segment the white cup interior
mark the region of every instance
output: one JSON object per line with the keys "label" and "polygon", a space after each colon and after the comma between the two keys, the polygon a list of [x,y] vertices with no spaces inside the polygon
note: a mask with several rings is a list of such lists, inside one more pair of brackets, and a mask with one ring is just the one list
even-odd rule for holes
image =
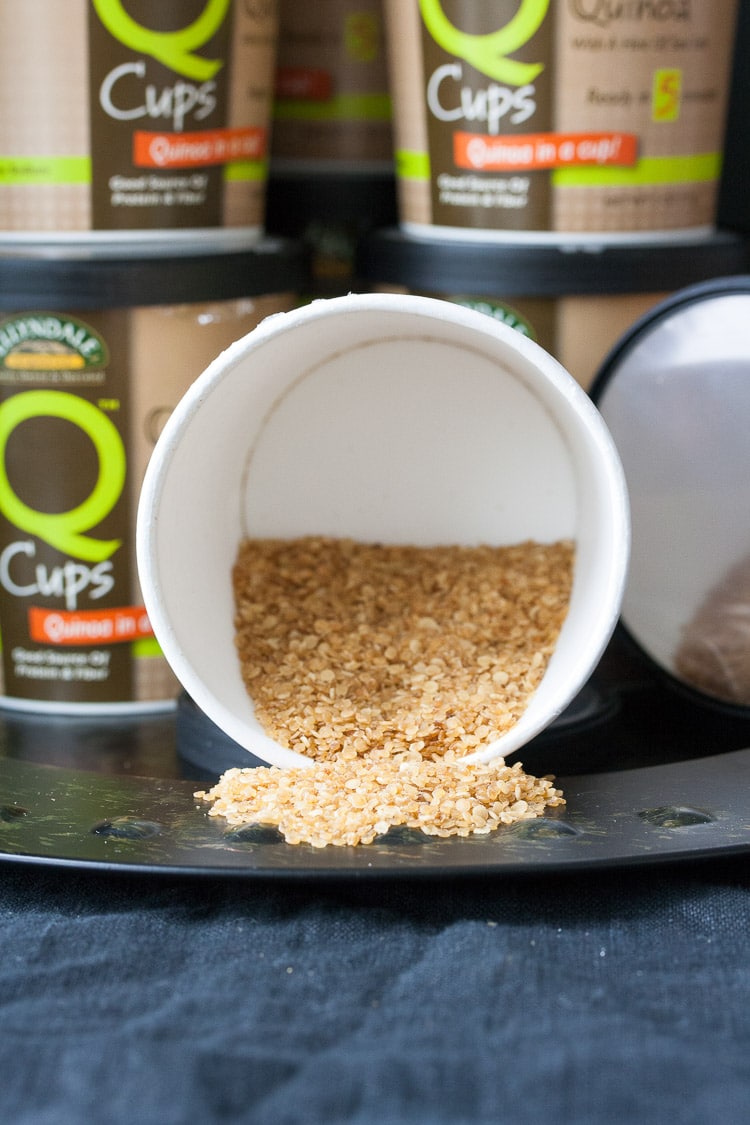
{"label": "white cup interior", "polygon": [[430,298],[375,293],[322,300],[291,312],[273,315],[219,356],[193,385],[169,419],[151,460],[141,495],[137,535],[138,563],[146,607],[156,636],[177,677],[199,708],[227,735],[265,762],[282,766],[303,764],[309,760],[271,740],[262,730],[242,680],[234,640],[231,569],[244,536],[294,536],[316,534],[412,545],[576,541],[576,564],[570,608],[549,667],[525,714],[508,734],[479,751],[477,757],[508,756],[549,724],[572,700],[593,671],[614,628],[623,592],[629,547],[627,496],[619,459],[599,413],[572,377],[536,344],[478,312]]}

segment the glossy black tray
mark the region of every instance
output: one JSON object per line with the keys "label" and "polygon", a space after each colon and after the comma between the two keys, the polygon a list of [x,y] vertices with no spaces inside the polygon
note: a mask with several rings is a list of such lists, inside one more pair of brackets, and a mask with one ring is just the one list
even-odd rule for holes
{"label": "glossy black tray", "polygon": [[750,850],[750,820],[747,796],[750,784],[750,749],[708,759],[628,771],[561,779],[569,803],[563,815],[524,822],[483,837],[441,840],[392,829],[381,841],[357,848],[288,846],[267,828],[228,829],[193,799],[195,785],[185,780],[115,777],[5,760],[0,763],[0,845],[4,861],[159,874],[261,877],[345,877],[515,874],[705,858],[709,854],[731,855]]}
{"label": "glossy black tray", "polygon": [[562,719],[520,754],[528,770],[556,773],[568,803],[553,815],[472,838],[437,839],[397,829],[371,845],[356,848],[288,846],[268,827],[229,828],[193,795],[227,766],[253,761],[232,745],[184,698],[176,712],[143,718],[99,720],[44,717],[0,709],[0,860],[8,863],[58,865],[97,870],[210,877],[303,878],[437,877],[447,875],[513,875],[706,859],[750,851],[750,748],[750,720],[701,708],[623,664],[620,654],[612,676],[606,665]]}

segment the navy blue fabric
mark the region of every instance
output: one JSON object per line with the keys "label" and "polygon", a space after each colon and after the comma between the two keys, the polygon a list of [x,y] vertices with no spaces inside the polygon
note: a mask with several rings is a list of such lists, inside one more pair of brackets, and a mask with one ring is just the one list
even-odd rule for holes
{"label": "navy blue fabric", "polygon": [[0,1116],[7,1125],[76,1125],[88,1121],[115,1123],[251,1122],[452,1125],[639,1122],[730,1125],[750,1120],[750,887],[744,861],[538,879],[317,884],[156,880],[7,865],[0,873]]}

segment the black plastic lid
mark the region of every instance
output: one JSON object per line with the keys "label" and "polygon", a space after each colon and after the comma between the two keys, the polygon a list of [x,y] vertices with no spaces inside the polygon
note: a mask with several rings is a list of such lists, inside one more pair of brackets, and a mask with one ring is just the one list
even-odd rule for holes
{"label": "black plastic lid", "polygon": [[268,230],[296,238],[304,233],[311,223],[340,227],[350,227],[358,231],[389,226],[397,221],[397,210],[395,177],[392,171],[353,173],[336,170],[324,173],[300,172],[278,172],[272,166],[266,193],[266,225]]}
{"label": "black plastic lid", "polygon": [[12,254],[0,254],[0,309],[16,311],[32,308],[100,309],[203,302],[284,292],[302,292],[309,284],[308,251],[300,242],[276,237],[264,237],[251,247],[236,251],[201,253],[176,253],[170,256],[103,255],[99,252],[68,257]]}
{"label": "black plastic lid", "polygon": [[743,272],[750,267],[750,245],[742,235],[720,230],[698,240],[604,245],[585,243],[548,244],[446,239],[415,237],[395,227],[374,231],[362,240],[355,263],[355,273],[362,282],[401,285],[418,292],[494,296],[554,297],[576,295],[605,295],[652,292],[668,292],[713,277]]}
{"label": "black plastic lid", "polygon": [[631,500],[632,554],[621,614],[621,630],[652,667],[692,698],[750,719],[750,350],[750,275],[719,278],[679,290],[637,321],[606,357],[590,391],[609,429],[622,461]]}

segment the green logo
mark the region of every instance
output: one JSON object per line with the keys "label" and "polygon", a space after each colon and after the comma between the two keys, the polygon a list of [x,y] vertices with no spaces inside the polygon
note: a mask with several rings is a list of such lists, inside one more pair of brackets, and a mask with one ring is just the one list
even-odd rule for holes
{"label": "green logo", "polygon": [[488,34],[475,34],[463,32],[450,22],[444,12],[440,0],[418,0],[425,25],[434,41],[445,50],[456,57],[464,59],[485,75],[506,85],[521,86],[532,82],[544,68],[544,64],[525,63],[505,58],[528,42],[543,23],[551,0],[522,0],[517,12],[504,27]]}
{"label": "green logo", "polygon": [[135,51],[149,55],[177,73],[202,83],[212,78],[223,65],[222,60],[208,60],[192,53],[205,44],[221,26],[227,14],[231,0],[207,0],[204,9],[194,22],[179,30],[162,32],[147,28],[135,21],[125,10],[121,0],[93,0],[93,4],[101,21],[111,34],[124,45]]}
{"label": "green logo", "polygon": [[64,318],[55,313],[32,312],[25,315],[0,321],[0,370],[55,371],[99,368],[107,364],[108,358],[106,344],[86,323],[73,318]]}
{"label": "green logo", "polygon": [[[18,528],[40,538],[65,554],[90,562],[100,562],[110,557],[121,544],[121,540],[104,541],[91,538],[85,534],[101,522],[110,512],[121,495],[126,475],[126,454],[120,434],[109,418],[90,402],[70,393],[51,390],[35,390],[16,394],[0,406],[0,509],[8,520]],[[40,512],[26,505],[13,490],[6,471],[6,449],[9,438],[18,424],[41,416],[49,416],[63,419],[79,427],[93,443],[98,457],[99,471],[97,482],[88,497],[76,507],[61,513]]]}
{"label": "green logo", "polygon": [[509,306],[492,301],[484,300],[477,298],[468,298],[458,297],[453,299],[456,304],[479,311],[512,328],[521,334],[535,340],[536,336],[531,324],[514,309]]}

